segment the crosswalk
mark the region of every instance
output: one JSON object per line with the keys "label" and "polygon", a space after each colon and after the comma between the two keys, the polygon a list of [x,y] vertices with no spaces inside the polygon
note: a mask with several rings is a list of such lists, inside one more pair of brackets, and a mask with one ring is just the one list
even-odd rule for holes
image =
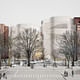
{"label": "crosswalk", "polygon": [[32,69],[31,68],[21,67],[16,67],[11,69],[10,69],[7,76],[8,78],[8,80],[64,80],[62,76],[61,76],[59,72],[56,71],[52,68],[39,68],[41,67]]}
{"label": "crosswalk", "polygon": [[64,73],[65,67],[59,67],[57,68],[50,66],[45,67],[37,65],[33,67],[35,68],[31,69],[30,67],[24,66],[25,67],[20,66],[12,67],[7,70],[7,79],[2,78],[1,80],[80,80],[80,74],[79,76],[80,72],[80,69],[79,68],[75,68],[74,70],[74,74],[75,73],[73,77],[72,78],[71,69],[67,69],[68,73],[68,77],[64,77]]}

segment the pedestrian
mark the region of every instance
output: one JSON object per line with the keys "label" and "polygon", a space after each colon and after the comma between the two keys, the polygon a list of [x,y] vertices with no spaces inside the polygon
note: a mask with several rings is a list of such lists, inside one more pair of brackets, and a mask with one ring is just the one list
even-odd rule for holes
{"label": "pedestrian", "polygon": [[3,73],[3,78],[7,79],[7,77],[6,73]]}
{"label": "pedestrian", "polygon": [[1,74],[0,72],[0,80],[1,80],[2,75]]}
{"label": "pedestrian", "polygon": [[72,68],[72,78],[74,76],[74,72]]}
{"label": "pedestrian", "polygon": [[68,73],[65,69],[64,73],[64,77],[68,77]]}

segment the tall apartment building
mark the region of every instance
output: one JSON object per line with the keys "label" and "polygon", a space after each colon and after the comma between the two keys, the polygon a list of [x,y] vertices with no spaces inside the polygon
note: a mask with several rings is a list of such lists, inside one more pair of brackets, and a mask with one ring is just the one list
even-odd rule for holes
{"label": "tall apartment building", "polygon": [[[4,25],[5,24],[0,24],[0,36],[1,34],[0,39],[1,41],[3,46],[1,52],[0,50],[1,58],[4,59],[8,58],[8,34],[9,30],[8,26]],[[2,37],[1,38],[1,36],[2,36]]]}
{"label": "tall apartment building", "polygon": [[59,57],[63,56],[64,57],[63,55],[59,55],[58,53],[58,49],[59,47],[57,43],[57,41],[59,38],[59,36],[66,32],[66,30],[70,31],[71,29],[72,23],[72,19],[70,17],[60,16],[55,16],[57,17],[52,17],[48,19],[44,20],[43,21],[41,25],[43,34],[43,38],[44,48],[44,53],[46,58],[51,58],[51,56]]}

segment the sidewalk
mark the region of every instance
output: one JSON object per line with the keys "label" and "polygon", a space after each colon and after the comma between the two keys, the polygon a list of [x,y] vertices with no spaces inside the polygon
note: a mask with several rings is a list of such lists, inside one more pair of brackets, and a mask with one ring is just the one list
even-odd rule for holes
{"label": "sidewalk", "polygon": [[[80,69],[80,67],[79,66],[73,67],[74,75],[72,77],[72,69],[70,67],[69,69],[64,67],[60,67],[60,66],[57,68],[54,69],[60,73],[60,74],[64,79],[65,80],[80,80],[80,72],[79,74],[80,71],[79,72]],[[68,77],[64,77],[64,73],[65,69],[68,73]],[[79,71],[78,74],[76,71]]]}
{"label": "sidewalk", "polygon": [[0,70],[1,77],[2,75],[3,77],[3,74],[8,72],[9,68],[3,68],[3,66]]}

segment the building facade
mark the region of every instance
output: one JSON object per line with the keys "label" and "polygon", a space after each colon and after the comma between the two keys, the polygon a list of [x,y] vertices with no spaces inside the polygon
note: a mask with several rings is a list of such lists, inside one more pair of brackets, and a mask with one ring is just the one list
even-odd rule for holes
{"label": "building facade", "polygon": [[8,43],[8,36],[9,30],[8,26],[4,25],[5,24],[0,24],[0,39],[1,45],[2,47],[0,51],[1,57],[3,59],[9,58],[8,57],[8,50],[9,52]]}
{"label": "building facade", "polygon": [[76,34],[76,54],[75,57],[76,55],[76,60],[80,59],[80,17],[74,17],[73,20],[75,26]]}
{"label": "building facade", "polygon": [[43,24],[41,24],[42,28],[43,35],[44,39],[43,41],[44,45],[44,53],[46,58],[52,58],[52,56],[59,57],[63,56],[64,55],[59,55],[58,53],[58,49],[59,47],[57,43],[57,39],[58,41],[60,36],[61,35],[67,31],[65,30],[71,31],[72,21],[73,20],[69,17],[59,16],[55,17],[52,17],[48,19],[44,20],[43,19]]}

